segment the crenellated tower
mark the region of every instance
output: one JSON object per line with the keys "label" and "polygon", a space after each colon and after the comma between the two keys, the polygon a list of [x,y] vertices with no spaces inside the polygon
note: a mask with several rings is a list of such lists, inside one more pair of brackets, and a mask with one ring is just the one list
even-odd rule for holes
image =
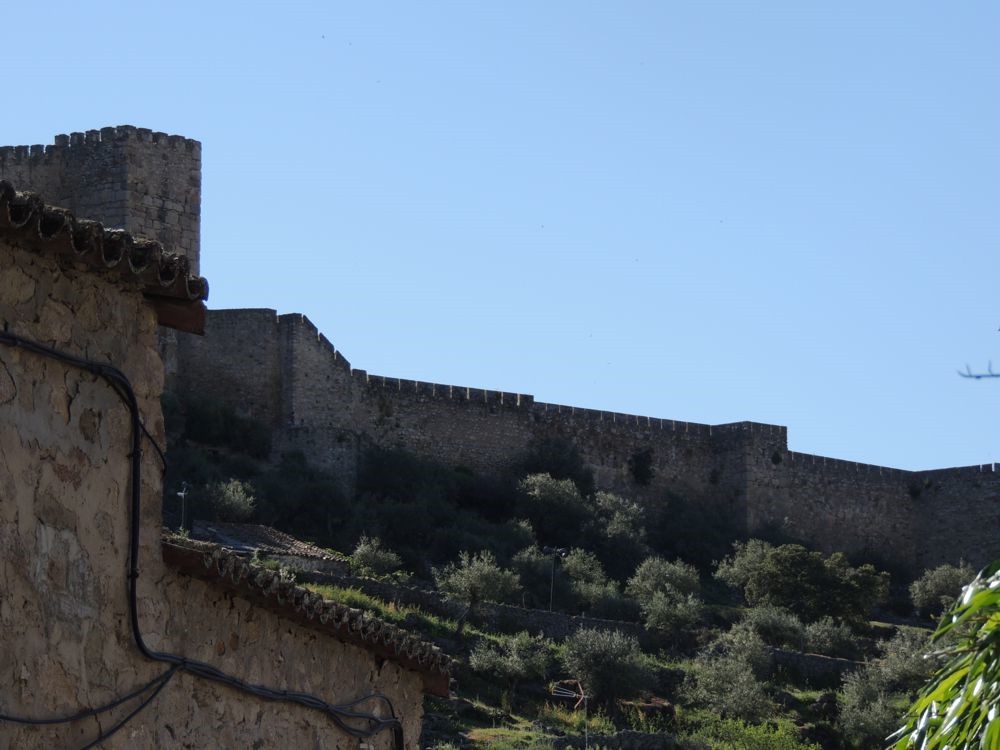
{"label": "crenellated tower", "polygon": [[106,227],[123,229],[131,233],[160,241],[166,251],[188,257],[191,273],[200,274],[201,145],[198,141],[132,126],[120,126],[56,136],[52,145],[12,146],[0,147],[0,178],[11,182],[18,190],[29,190],[42,194],[48,203],[67,208],[80,217],[100,220]]}

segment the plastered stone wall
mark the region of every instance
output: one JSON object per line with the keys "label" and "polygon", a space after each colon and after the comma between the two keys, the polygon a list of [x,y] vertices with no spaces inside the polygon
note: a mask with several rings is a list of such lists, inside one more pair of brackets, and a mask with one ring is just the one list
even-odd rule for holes
{"label": "plastered stone wall", "polygon": [[[93,376],[19,349],[0,346],[0,633],[0,712],[41,718],[68,714],[109,701],[161,674],[165,666],[142,657],[132,639],[126,593],[129,468],[129,413],[111,389]],[[139,598],[140,625],[150,647],[208,661],[242,678],[284,689],[310,691],[332,702],[353,699],[377,689],[385,690],[403,718],[408,745],[415,748],[421,715],[420,676],[372,658],[369,652],[298,625],[165,567],[160,554],[161,474],[157,456],[147,445],[143,452]],[[159,402],[163,375],[156,349],[156,318],[138,291],[89,273],[60,269],[51,258],[0,242],[0,324],[10,332],[121,368],[133,383],[146,426],[160,445],[165,441]],[[244,693],[179,673],[144,712],[102,748],[244,747],[356,748],[359,744],[311,709],[261,701]],[[0,722],[0,749],[80,747],[114,722],[109,714],[63,726],[39,728]],[[390,747],[391,735],[382,733],[372,746]]]}
{"label": "plastered stone wall", "polygon": [[187,256],[193,273],[200,271],[201,144],[195,140],[130,126],[120,126],[56,136],[52,145],[12,146],[0,147],[0,179],[6,179],[18,189],[40,192],[48,203],[70,209],[79,217],[99,220],[110,228],[121,228],[135,235],[159,240],[167,251]]}
{"label": "plastered stone wall", "polygon": [[[738,533],[780,532],[826,552],[843,551],[916,576],[927,566],[964,557],[978,565],[1000,555],[1000,474],[992,466],[924,472],[907,472],[788,451],[786,427],[748,422],[712,426],[536,402],[533,396],[377,376],[353,367],[304,315],[277,315],[273,310],[210,311],[204,341],[180,334],[178,390],[210,394],[244,412],[267,415],[275,432],[274,451],[303,450],[311,461],[334,472],[351,492],[361,454],[371,445],[402,448],[449,464],[487,473],[504,471],[535,438],[557,436],[574,443],[594,472],[597,485],[655,505],[669,492],[725,516]],[[647,486],[637,485],[629,469],[630,457],[648,449],[655,475]],[[270,411],[259,400],[278,384]],[[267,351],[279,354],[258,355],[266,340]]]}

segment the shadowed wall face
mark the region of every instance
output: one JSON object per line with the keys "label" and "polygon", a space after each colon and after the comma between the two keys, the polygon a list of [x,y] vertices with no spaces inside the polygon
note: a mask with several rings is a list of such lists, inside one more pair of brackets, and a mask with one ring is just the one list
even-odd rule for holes
{"label": "shadowed wall face", "polygon": [[[654,504],[670,493],[722,517],[737,534],[778,534],[826,552],[840,551],[915,575],[927,566],[964,557],[977,566],[1000,554],[1000,474],[991,467],[909,472],[788,451],[786,427],[746,422],[714,426],[635,416],[536,402],[533,396],[375,376],[352,366],[302,314],[279,315],[273,310],[210,311],[205,339],[181,335],[179,390],[212,396],[244,413],[264,419],[273,426],[275,451],[303,450],[311,461],[335,473],[351,493],[360,457],[367,446],[401,448],[449,465],[491,474],[506,471],[536,437],[561,437],[575,445],[593,471],[597,486]],[[647,454],[652,475],[640,483],[631,468],[640,454]]]}

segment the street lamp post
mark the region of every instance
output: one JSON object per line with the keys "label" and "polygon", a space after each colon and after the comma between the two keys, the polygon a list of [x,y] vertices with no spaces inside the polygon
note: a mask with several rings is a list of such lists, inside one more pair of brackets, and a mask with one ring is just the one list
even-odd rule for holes
{"label": "street lamp post", "polygon": [[185,529],[186,509],[186,497],[189,490],[188,484],[185,480],[182,484],[181,490],[176,493],[181,499],[182,506],[181,509],[181,516],[180,527],[183,531]]}
{"label": "street lamp post", "polygon": [[542,548],[543,553],[551,555],[550,590],[550,598],[548,610],[552,611],[553,607],[554,589],[554,578],[556,557],[566,557],[567,550],[563,548],[551,547],[546,546]]}

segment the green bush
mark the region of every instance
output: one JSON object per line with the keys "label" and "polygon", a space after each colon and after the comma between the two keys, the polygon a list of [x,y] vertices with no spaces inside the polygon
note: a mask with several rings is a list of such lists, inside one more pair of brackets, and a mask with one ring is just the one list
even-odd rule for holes
{"label": "green bush", "polygon": [[399,555],[383,546],[381,541],[376,537],[372,538],[362,535],[351,556],[350,561],[351,571],[363,576],[380,577],[388,576],[398,572],[403,564]]}
{"label": "green bush", "polygon": [[851,628],[845,623],[836,621],[829,617],[825,617],[805,627],[805,648],[808,652],[834,657],[850,659],[858,659],[861,653],[861,647]]}
{"label": "green bush", "polygon": [[593,473],[586,465],[580,451],[568,440],[557,437],[534,439],[524,453],[515,463],[516,476],[522,477],[538,474],[546,474],[558,480],[566,479],[572,481],[580,494],[585,497],[592,495],[595,488]]}
{"label": "green bush", "polygon": [[557,479],[548,474],[534,474],[525,478],[519,485],[520,494],[517,506],[518,516],[529,520],[539,540],[545,544],[561,547],[570,547],[579,543],[581,531],[589,525],[593,516],[591,504],[580,493],[576,485],[570,479]]}
{"label": "green bush", "polygon": [[679,738],[684,749],[696,750],[820,750],[820,746],[799,740],[796,726],[788,721],[769,722],[764,724],[749,724],[739,720],[711,717],[700,721],[697,729],[684,731]]}
{"label": "green bush", "polygon": [[924,657],[930,649],[930,635],[920,630],[902,629],[884,644],[882,656],[866,664],[864,668],[846,675],[838,697],[840,715],[839,722],[844,735],[858,748],[884,746],[884,739],[898,727],[909,698],[934,672],[940,661]]}
{"label": "green bush", "polygon": [[745,609],[744,616],[744,622],[754,630],[767,644],[777,647],[786,647],[798,650],[802,650],[806,642],[806,630],[802,623],[796,615],[783,608],[767,605]]}
{"label": "green bush", "polygon": [[770,670],[770,656],[766,645],[760,637],[749,625],[739,624],[723,635],[698,655],[693,673],[688,683],[688,692],[691,699],[710,708],[722,716],[752,722],[759,722],[772,715],[774,708],[767,694],[765,685],[762,680]]}
{"label": "green bush", "polygon": [[220,482],[210,485],[207,492],[213,519],[218,521],[243,522],[250,520],[254,516],[255,500],[251,484],[235,479],[224,482]]}
{"label": "green bush", "polygon": [[742,590],[745,599],[750,606],[771,605],[786,608],[806,622],[815,621],[825,616],[857,622],[865,621],[874,607],[888,595],[888,573],[878,573],[872,565],[850,566],[843,554],[835,553],[826,558],[799,545],[789,544],[774,547],[757,539],[744,543],[736,543],[732,554],[718,565],[715,577]]}
{"label": "green bush", "polygon": [[927,654],[931,651],[930,633],[917,629],[903,628],[883,644],[881,657],[870,664],[871,680],[885,686],[887,690],[911,693],[916,690],[932,676],[940,662],[940,658],[928,658]]}
{"label": "green bush", "polygon": [[643,620],[647,627],[667,632],[675,635],[694,626],[701,619],[703,607],[698,595],[700,591],[700,582],[697,570],[692,566],[680,561],[671,562],[659,557],[649,557],[640,564],[626,585],[626,593],[638,602]]}
{"label": "green bush", "polygon": [[462,552],[457,563],[453,562],[440,569],[434,569],[434,577],[438,589],[452,597],[472,605],[480,601],[489,601],[500,602],[509,601],[519,589],[517,574],[512,571],[500,568],[493,554],[487,551],[482,551],[473,555],[468,552]]}
{"label": "green bush", "polygon": [[881,681],[871,679],[871,675],[864,669],[846,675],[838,697],[839,718],[838,722],[843,734],[855,747],[862,749],[884,747],[886,738],[892,733],[899,724],[901,713],[898,703],[898,698],[892,695]]}
{"label": "green bush", "polygon": [[656,592],[671,593],[683,596],[700,594],[700,581],[697,568],[680,560],[670,562],[660,557],[650,557],[641,563],[629,580],[626,589],[627,593],[640,601],[652,598]]}
{"label": "green bush", "polygon": [[503,638],[495,645],[485,639],[479,642],[469,657],[469,665],[474,671],[495,677],[504,682],[512,694],[519,683],[528,680],[541,680],[545,678],[552,660],[552,644],[542,636],[533,636],[526,632],[522,632],[516,635]]}
{"label": "green bush", "polygon": [[640,562],[649,555],[649,548],[646,542],[645,511],[634,501],[609,492],[600,491],[594,495],[594,516],[591,528],[586,535],[589,547],[595,551],[610,575],[617,580],[624,580],[632,573]]}
{"label": "green bush", "polygon": [[607,631],[592,629],[581,629],[565,640],[562,658],[564,667],[568,673],[581,682],[586,692],[596,702],[610,707],[619,699],[635,696],[651,685],[652,675],[640,650],[637,640],[618,631]]}
{"label": "green bush", "polygon": [[753,722],[760,722],[771,716],[775,710],[763,685],[741,659],[735,656],[723,656],[703,660],[698,663],[694,672],[694,685],[689,694],[692,699],[710,708],[721,716]]}
{"label": "green bush", "polygon": [[611,619],[636,619],[638,609],[633,602],[624,597],[615,582],[608,580],[600,560],[591,552],[576,547],[568,553],[562,561],[562,567],[569,580],[574,602],[573,610],[590,616]]}
{"label": "green bush", "polygon": [[683,595],[669,594],[657,590],[651,598],[642,602],[639,606],[643,622],[648,628],[661,631],[675,636],[692,629],[700,622],[704,611],[704,606],[700,599],[692,594]]}
{"label": "green bush", "polygon": [[512,559],[512,567],[518,574],[520,585],[524,593],[523,605],[547,610],[551,603],[554,610],[569,611],[574,605],[574,596],[569,579],[557,555],[545,553],[535,545],[520,550]]}
{"label": "green bush", "polygon": [[715,578],[742,592],[746,589],[751,578],[755,574],[765,566],[769,557],[775,548],[771,543],[758,539],[750,539],[745,542],[735,542],[732,546],[732,553],[716,564]]}
{"label": "green bush", "polygon": [[933,644],[944,648],[936,654],[941,659],[940,667],[907,712],[905,724],[894,736],[893,750],[912,748],[997,748],[1000,744],[1000,616],[1000,561],[996,561],[977,574],[965,587],[960,598],[950,609],[933,635]]}
{"label": "green bush", "polygon": [[964,586],[975,577],[976,571],[964,561],[958,566],[946,564],[925,571],[922,576],[911,584],[909,588],[911,599],[916,609],[923,615],[937,618],[945,610],[951,607],[961,593]]}

